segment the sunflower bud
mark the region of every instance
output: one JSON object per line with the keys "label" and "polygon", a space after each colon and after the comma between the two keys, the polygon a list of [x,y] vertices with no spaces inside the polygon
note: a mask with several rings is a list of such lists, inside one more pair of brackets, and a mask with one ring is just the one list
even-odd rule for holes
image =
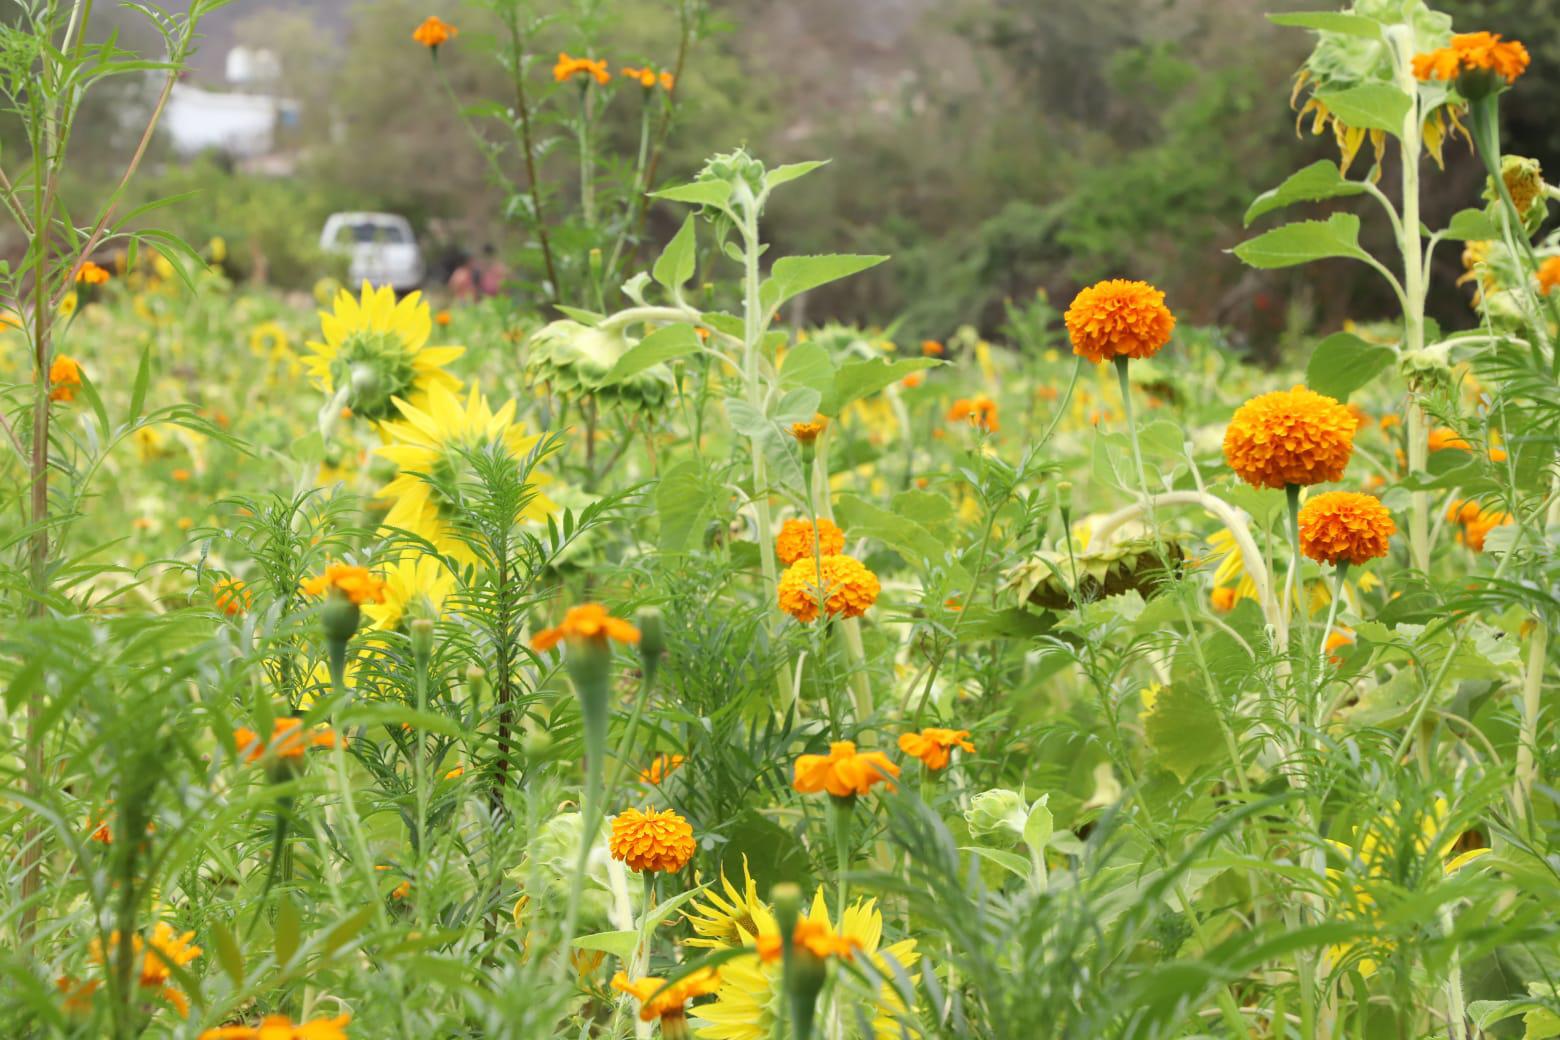
{"label": "sunflower bud", "polygon": [[1025,799],[1019,794],[1011,790],[998,788],[985,791],[975,796],[964,816],[973,836],[981,838],[1000,836],[1010,844],[1016,844],[1023,839],[1025,825],[1028,819],[1029,807]]}

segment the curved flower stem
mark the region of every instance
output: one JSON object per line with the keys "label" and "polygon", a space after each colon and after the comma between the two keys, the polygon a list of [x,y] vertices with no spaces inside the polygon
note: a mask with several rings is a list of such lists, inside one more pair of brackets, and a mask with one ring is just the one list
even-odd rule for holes
{"label": "curved flower stem", "polygon": [[[1346,559],[1338,563],[1333,594],[1325,624],[1319,641],[1316,690],[1320,692],[1325,677],[1328,655],[1327,644],[1332,632],[1343,596],[1345,581],[1350,564]],[[1314,717],[1313,722],[1319,726],[1326,720],[1320,717]],[[1315,703],[1307,707],[1314,709]]]}

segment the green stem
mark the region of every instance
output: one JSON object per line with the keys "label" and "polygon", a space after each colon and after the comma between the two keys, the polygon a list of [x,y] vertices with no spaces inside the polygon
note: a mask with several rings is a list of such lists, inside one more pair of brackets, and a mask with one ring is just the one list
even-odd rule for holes
{"label": "green stem", "polygon": [[[1343,596],[1346,577],[1350,564],[1348,560],[1342,560],[1337,565],[1335,584],[1332,598],[1318,649],[1316,690],[1320,692],[1326,673],[1328,654],[1327,645],[1332,632]],[[1313,717],[1314,724],[1321,725],[1325,720],[1319,717]],[[1317,705],[1311,704],[1309,708],[1314,709]]]}
{"label": "green stem", "polygon": [[850,836],[852,817],[856,797],[852,795],[845,798],[830,797],[837,872],[836,885],[836,919],[842,922],[848,895],[848,883],[847,878],[850,856]]}
{"label": "green stem", "polygon": [[1152,505],[1152,496],[1149,490],[1135,417],[1129,378],[1129,359],[1124,356],[1117,356],[1114,360],[1119,382],[1125,421],[1130,433],[1132,453],[1138,479],[1139,489],[1145,500],[1150,503],[1150,526],[1155,526]]}

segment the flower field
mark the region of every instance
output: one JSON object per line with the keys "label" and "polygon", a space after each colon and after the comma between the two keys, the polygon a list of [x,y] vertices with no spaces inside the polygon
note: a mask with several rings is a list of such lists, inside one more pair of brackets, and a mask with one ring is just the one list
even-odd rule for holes
{"label": "flower field", "polygon": [[[763,1040],[1560,1037],[1560,803],[1554,630],[1560,610],[1560,237],[1538,164],[1502,152],[1500,104],[1536,60],[1522,45],[1407,3],[1360,0],[1348,11],[1274,16],[1315,43],[1294,103],[1339,148],[1252,201],[1237,258],[1259,271],[1339,259],[1389,289],[1401,313],[1319,332],[1276,368],[1256,364],[1134,272],[1014,304],[1002,328],[964,326],[923,342],[896,329],[806,320],[803,299],[893,259],[856,253],[780,255],[769,230],[775,201],[832,177],[825,162],[776,163],[718,142],[692,177],[657,178],[644,141],[622,194],[533,197],[540,289],[471,300],[322,276],[309,298],[236,281],[225,242],[190,245],[130,221],[110,195],[93,214],[55,210],[73,94],[55,85],[132,59],[75,45],[59,11],[5,36],[60,44],[7,62],[7,93],[33,132],[33,161],[6,161],[0,199],[29,246],[0,272],[4,487],[0,1036],[289,1040],[515,1038]],[[669,106],[681,71],[566,53],[534,71],[579,105],[578,156],[590,170],[592,106],[612,82]],[[1422,222],[1418,195],[1435,162],[1472,169],[1478,188],[1444,228]],[[406,28],[406,55],[433,68],[470,36],[438,17]],[[163,25],[173,81],[210,1]],[[1459,331],[1426,318],[1426,297],[1444,290],[1469,300]],[[1465,287],[1430,287],[1436,249],[1463,252]],[[652,204],[671,230],[656,242],[629,231]],[[571,234],[545,210],[568,202]]]}

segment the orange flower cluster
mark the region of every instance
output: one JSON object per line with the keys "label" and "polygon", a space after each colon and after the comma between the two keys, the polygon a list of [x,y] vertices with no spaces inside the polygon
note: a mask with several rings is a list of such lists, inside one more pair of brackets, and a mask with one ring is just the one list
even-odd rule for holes
{"label": "orange flower cluster", "polygon": [[213,597],[217,608],[230,617],[244,613],[252,606],[253,594],[241,579],[229,578],[218,582],[213,588]]}
{"label": "orange flower cluster", "polygon": [[604,643],[609,639],[628,644],[637,644],[641,637],[639,630],[628,622],[610,615],[601,604],[587,603],[570,608],[559,625],[536,634],[531,641],[532,648],[542,653],[550,650],[563,640],[583,639],[598,640]]}
{"label": "orange flower cluster", "polygon": [[[824,556],[818,562],[808,553],[789,566],[778,582],[778,601],[780,608],[805,624],[818,618],[821,598],[824,611],[831,616],[859,617],[875,603],[880,590],[880,583],[874,574],[854,558],[840,554]],[[818,566],[821,562],[822,577],[820,582]]]}
{"label": "orange flower cluster", "polygon": [[[169,985],[171,974],[170,964],[183,968],[202,955],[202,948],[191,943],[195,932],[175,933],[172,926],[166,922],[157,922],[149,941],[144,941],[139,934],[131,936],[133,954],[141,958],[138,979],[140,987],[157,991],[186,1018],[188,1013],[188,998],[179,990]],[[100,965],[108,963],[102,943],[94,938],[91,948],[92,961]],[[110,936],[107,949],[113,954],[118,952],[120,934],[116,929]]]}
{"label": "orange flower cluster", "polygon": [[79,364],[74,358],[61,354],[55,356],[49,370],[49,377],[51,388],[49,400],[67,402],[74,400],[75,390],[82,384],[82,372]]}
{"label": "orange flower cluster", "polygon": [[645,1022],[656,1021],[679,1020],[685,1017],[685,1005],[690,1000],[715,993],[720,987],[720,977],[716,968],[704,967],[695,970],[671,985],[661,978],[648,976],[631,981],[623,971],[617,972],[612,981],[613,989],[633,996],[640,1004],[639,1016]]}
{"label": "orange flower cluster", "polygon": [[330,563],[321,575],[308,579],[301,583],[300,589],[305,595],[322,596],[333,590],[357,605],[384,603],[386,587],[384,581],[373,574],[365,567],[340,563]]}
{"label": "orange flower cluster", "polygon": [[1530,56],[1524,45],[1516,40],[1504,41],[1499,33],[1480,32],[1453,35],[1449,46],[1414,56],[1411,67],[1418,80],[1454,80],[1466,72],[1492,72],[1510,83],[1519,78],[1529,66]]}
{"label": "orange flower cluster", "polygon": [[675,79],[672,73],[663,71],[659,73],[647,66],[642,68],[624,67],[619,71],[621,76],[638,82],[646,91],[650,90],[659,85],[664,90],[670,92],[674,87]]}
{"label": "orange flower cluster", "polygon": [[932,339],[922,340],[921,347],[921,352],[924,356],[933,357],[939,357],[945,355],[945,346],[939,341]]}
{"label": "orange flower cluster", "polygon": [[997,403],[983,393],[968,399],[957,399],[946,416],[950,422],[967,422],[987,432],[995,432],[1000,430]]}
{"label": "orange flower cluster", "polygon": [[1351,458],[1357,418],[1335,400],[1299,385],[1288,391],[1276,391],[1254,397],[1236,410],[1224,438],[1224,452],[1227,462],[1240,477],[1254,487],[1278,489],[1291,485],[1308,485],[1339,480]]}
{"label": "orange flower cluster", "polygon": [[[796,922],[792,935],[793,949],[804,951],[821,960],[834,956],[847,961],[853,960],[855,951],[861,948],[860,939],[835,933],[829,922],[800,918]],[[756,938],[756,949],[762,961],[773,964],[783,958],[783,943],[781,935],[765,933]]]}
{"label": "orange flower cluster", "polygon": [[639,778],[641,782],[654,785],[661,783],[685,762],[685,756],[677,754],[660,754],[653,759],[649,767],[639,773]]}
{"label": "orange flower cluster", "polygon": [[74,279],[77,283],[96,286],[106,283],[111,276],[105,268],[88,259],[75,272]]}
{"label": "orange flower cluster", "polygon": [[641,810],[629,808],[613,818],[609,849],[612,857],[623,862],[631,869],[641,872],[674,872],[682,869],[693,855],[696,848],[692,829],[686,820],[671,810]]}
{"label": "orange flower cluster", "polygon": [[248,727],[237,728],[234,732],[234,744],[247,763],[259,761],[269,753],[280,759],[300,759],[310,747],[328,747],[345,746],[346,740],[327,726],[321,726],[308,733],[303,732],[301,720],[295,717],[279,717],[274,722],[269,743],[262,740],[258,732]]}
{"label": "orange flower cluster", "polygon": [[1547,295],[1560,285],[1560,256],[1549,256],[1542,261],[1537,271],[1537,279],[1541,294]]}
{"label": "orange flower cluster", "polygon": [[1168,343],[1177,321],[1164,302],[1164,293],[1145,282],[1115,279],[1100,282],[1079,292],[1066,312],[1064,318],[1075,353],[1095,363],[1120,357],[1141,359],[1154,356]]}
{"label": "orange flower cluster", "polygon": [[333,1018],[321,1018],[306,1022],[295,1023],[286,1015],[276,1014],[264,1016],[258,1026],[230,1025],[209,1029],[201,1033],[199,1040],[349,1040],[344,1027],[351,1021],[351,1014],[344,1013]]}
{"label": "orange flower cluster", "polygon": [[1335,564],[1346,561],[1355,565],[1388,555],[1391,536],[1397,531],[1391,515],[1379,500],[1369,495],[1352,492],[1336,491],[1318,495],[1306,502],[1299,512],[1298,519],[1301,551],[1308,557],[1319,562]]}
{"label": "orange flower cluster", "polygon": [[593,78],[601,86],[610,83],[611,76],[605,59],[575,58],[561,51],[552,73],[556,82],[562,83],[581,76]]}
{"label": "orange flower cluster", "polygon": [[1459,542],[1474,552],[1483,552],[1488,533],[1496,528],[1513,522],[1512,516],[1504,511],[1483,509],[1475,500],[1455,500],[1449,507],[1446,518],[1459,527],[1457,538]]}
{"label": "orange flower cluster", "polygon": [[977,749],[969,740],[970,731],[935,727],[928,727],[917,733],[904,733],[898,739],[898,747],[903,752],[922,761],[927,768],[940,771],[950,763],[952,749],[957,748],[972,753]]}
{"label": "orange flower cluster", "polygon": [[827,418],[820,413],[815,415],[813,421],[801,421],[791,424],[789,431],[796,440],[804,445],[814,443],[823,432],[828,423]]}
{"label": "orange flower cluster", "polygon": [[795,518],[784,521],[776,538],[776,554],[782,564],[788,567],[804,557],[811,559],[814,555],[829,556],[840,554],[843,550],[845,541],[843,531],[831,520],[820,517],[815,528],[811,521]]}
{"label": "orange flower cluster", "polygon": [[455,27],[435,16],[430,16],[415,29],[412,38],[417,42],[430,49],[434,49],[454,37],[458,31]]}
{"label": "orange flower cluster", "polygon": [[867,794],[876,783],[886,783],[893,790],[893,780],[899,777],[901,770],[880,751],[858,752],[853,741],[837,741],[831,743],[828,755],[807,754],[797,757],[792,788],[803,794],[825,791],[835,797],[843,798]]}

